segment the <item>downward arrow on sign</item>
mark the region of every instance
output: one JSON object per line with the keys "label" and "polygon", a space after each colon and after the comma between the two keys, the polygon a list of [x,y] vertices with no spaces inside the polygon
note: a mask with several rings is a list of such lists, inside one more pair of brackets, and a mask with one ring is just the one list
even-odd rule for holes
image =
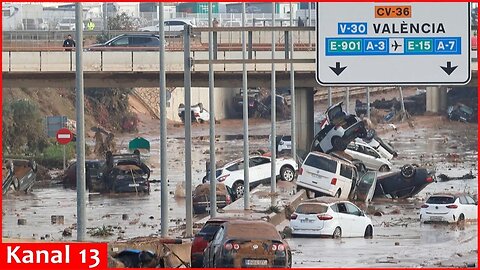
{"label": "downward arrow on sign", "polygon": [[331,67],[330,65],[330,69],[338,76],[345,70],[347,66],[343,67],[342,68],[340,62],[336,62],[336,66],[335,67]]}
{"label": "downward arrow on sign", "polygon": [[452,68],[452,65],[450,61],[447,61],[447,65],[446,67],[442,66],[440,66],[445,72],[446,73],[448,74],[446,75],[451,75],[453,72],[458,66],[453,66]]}

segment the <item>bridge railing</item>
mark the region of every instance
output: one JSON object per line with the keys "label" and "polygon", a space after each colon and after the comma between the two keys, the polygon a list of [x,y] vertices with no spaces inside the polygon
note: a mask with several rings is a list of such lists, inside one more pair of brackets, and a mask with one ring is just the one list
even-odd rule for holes
{"label": "bridge railing", "polygon": [[[276,38],[276,43],[280,51],[287,45],[289,40],[285,38],[292,34],[293,42],[296,47],[304,47],[304,49],[314,50],[315,27],[256,27],[217,27],[213,28],[203,27],[194,27],[191,44],[203,49],[207,50],[208,42],[208,33],[214,31],[214,43],[218,50],[240,50],[242,42],[242,35],[241,31],[247,31],[248,47],[264,47],[270,45],[272,32],[275,32]],[[51,48],[54,50],[62,46],[63,42],[68,34],[74,35],[74,31],[63,31],[22,30],[18,31],[4,31],[2,36],[3,50],[32,50],[36,48]],[[174,49],[183,48],[183,37],[181,31],[174,32],[166,32],[165,38],[168,44],[167,49],[176,50]],[[84,46],[87,47],[98,42],[97,38],[105,34],[101,31],[84,31]],[[156,34],[156,32],[118,31],[108,31],[108,39],[123,34]]]}

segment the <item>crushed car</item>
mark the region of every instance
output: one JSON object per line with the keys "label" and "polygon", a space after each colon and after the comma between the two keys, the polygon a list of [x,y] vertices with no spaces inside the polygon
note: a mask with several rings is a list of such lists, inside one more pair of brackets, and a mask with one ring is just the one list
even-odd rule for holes
{"label": "crushed car", "polygon": [[326,116],[327,116],[321,125],[322,129],[315,136],[311,147],[311,151],[316,151],[325,153],[329,153],[333,151],[344,151],[347,147],[349,143],[357,138],[363,138],[367,136],[367,132],[364,121],[354,115],[345,113],[342,108],[343,101],[329,107],[326,112]]}
{"label": "crushed car", "polygon": [[235,220],[231,220],[223,223],[214,236],[214,240],[210,242],[204,252],[204,257],[203,268],[265,268],[269,267],[290,268],[292,264],[292,259],[291,250],[289,246],[282,238],[274,225],[265,221]]}
{"label": "crushed car", "polygon": [[[247,90],[248,100],[248,116],[249,118],[255,116],[257,112],[258,103],[260,102],[260,90],[258,89],[249,89]],[[237,115],[242,116],[243,116],[243,89],[240,89],[240,93],[235,96],[232,101],[233,106],[232,106]]]}
{"label": "crushed car", "polygon": [[[86,187],[89,191],[94,192],[98,192],[103,190],[102,171],[105,165],[105,160],[86,160],[85,163],[86,175],[85,173],[86,183]],[[68,166],[64,173],[62,177],[62,183],[65,188],[76,188],[77,183],[76,180],[76,161]]]}
{"label": "crushed car", "polygon": [[393,172],[378,176],[374,196],[377,197],[405,198],[412,197],[417,194],[427,186],[436,180],[434,171],[430,171],[425,168],[419,167],[413,164],[406,164],[398,171]]}
{"label": "crushed car", "polygon": [[[193,194],[193,214],[203,214],[209,212],[211,207],[210,198],[210,183],[205,184],[201,184],[196,187]],[[216,190],[216,198],[217,208],[221,209],[228,205],[233,201],[234,195],[231,189],[226,186],[225,184],[221,183],[217,183]]]}
{"label": "crushed car", "polygon": [[[191,120],[192,122],[203,123],[209,121],[210,116],[209,112],[205,109],[202,103],[197,103],[199,104],[193,105],[191,107]],[[185,104],[181,103],[178,108],[178,115],[183,123],[185,123]]]}
{"label": "crushed car", "polygon": [[468,122],[476,122],[477,120],[477,113],[472,108],[465,105],[461,103],[458,103],[458,104],[448,107],[447,112],[448,118],[453,121]]}
{"label": "crushed car", "polygon": [[106,157],[106,163],[102,175],[104,186],[104,192],[123,193],[150,193],[150,185],[149,180],[151,171],[147,165],[142,162],[139,154],[112,154],[111,152],[107,152]]}
{"label": "crushed car", "polygon": [[14,159],[3,162],[2,169],[2,194],[6,194],[10,191],[23,192],[27,193],[31,191],[36,181],[37,167],[35,161],[18,159]]}
{"label": "crushed car", "polygon": [[377,170],[381,172],[386,172],[390,171],[393,165],[389,160],[384,157],[375,149],[368,144],[363,142],[357,141],[352,141],[347,147],[345,153],[349,155],[353,158],[362,162],[367,168],[371,170]]}

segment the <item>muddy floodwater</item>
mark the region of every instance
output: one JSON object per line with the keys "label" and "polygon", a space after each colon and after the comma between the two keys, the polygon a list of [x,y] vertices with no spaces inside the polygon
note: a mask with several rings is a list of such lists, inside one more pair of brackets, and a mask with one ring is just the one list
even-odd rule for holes
{"label": "muddy floodwater", "polygon": [[[477,195],[478,179],[469,179],[432,183],[414,198],[402,201],[374,200],[368,208],[382,212],[383,216],[371,216],[374,226],[374,239],[333,239],[301,238],[287,239],[293,250],[293,267],[418,267],[463,266],[477,262],[477,223],[467,224],[463,227],[420,224],[418,218],[419,208],[429,194],[437,192],[468,192]],[[436,170],[436,175],[444,174],[455,178],[471,172],[477,177],[477,125],[445,121],[438,117],[434,123],[425,118],[421,121],[414,121],[414,129],[406,125],[399,127],[398,132],[391,130],[379,136],[391,143],[400,154],[393,162],[396,169],[407,163],[416,163]],[[50,186],[45,188],[34,188],[32,194],[27,195],[9,194],[3,197],[3,236],[25,238],[65,240],[76,240],[75,228],[71,237],[63,237],[62,233],[65,228],[74,226],[76,222],[76,191],[57,186]],[[160,182],[151,183],[151,195],[115,195],[89,194],[87,202],[87,228],[112,226],[114,235],[104,238],[86,236],[89,241],[101,241],[139,236],[158,235],[160,227]],[[172,134],[168,140],[169,165],[169,225],[173,235],[179,235],[185,218],[185,199],[176,189],[184,180],[184,141],[181,133]],[[205,174],[205,163],[209,157],[208,136],[208,129],[203,126],[194,131],[192,158],[193,184],[198,185]],[[217,140],[217,162],[224,163],[242,156],[241,122],[233,129],[226,129],[222,137]],[[157,134],[141,134],[153,143],[149,163],[153,171],[151,179],[160,180],[159,142]],[[251,138],[251,149],[268,148],[269,122],[256,125],[252,134],[257,136]],[[64,225],[51,225],[51,215],[64,215]],[[289,129],[289,121],[279,123],[281,133]],[[16,225],[19,218],[27,219],[26,225]],[[120,139],[119,145],[127,145],[128,139]],[[128,219],[121,219],[124,214],[128,215]]]}

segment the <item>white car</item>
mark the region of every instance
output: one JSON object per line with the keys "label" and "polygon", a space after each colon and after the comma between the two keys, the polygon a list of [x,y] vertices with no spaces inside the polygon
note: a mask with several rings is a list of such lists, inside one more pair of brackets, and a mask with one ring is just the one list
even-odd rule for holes
{"label": "white car", "polygon": [[345,153],[349,155],[353,158],[362,162],[367,169],[383,172],[387,172],[391,170],[392,166],[389,160],[385,158],[376,150],[368,144],[363,142],[355,141],[350,143],[345,151]]}
{"label": "white car", "polygon": [[436,194],[429,197],[424,205],[422,205],[420,212],[420,222],[446,222],[451,223],[468,221],[477,220],[477,203],[469,194]]}
{"label": "white car", "polygon": [[363,237],[368,238],[373,237],[373,227],[371,219],[366,216],[364,212],[351,202],[345,201],[340,201],[333,198],[316,198],[318,199],[306,201],[300,204],[290,218],[290,225],[293,236],[304,235],[309,235],[328,236],[333,238],[348,237]]}
{"label": "white car", "polygon": [[[230,188],[232,188],[238,199],[244,195],[244,159],[239,159],[229,163],[216,171],[217,181],[223,183]],[[253,156],[249,158],[249,175],[250,189],[263,183],[270,183],[271,173],[271,158],[264,156]],[[294,159],[288,158],[276,158],[276,176],[285,181],[293,181],[295,177],[298,167]],[[208,182],[208,172],[206,177],[204,177],[204,182]]]}
{"label": "white car", "polygon": [[318,152],[309,152],[298,172],[298,177],[296,182],[298,190],[303,189],[307,190],[307,196],[311,198],[322,195],[332,196],[338,198],[347,199],[352,189],[352,183],[354,183],[358,176],[357,169],[353,163],[345,159]]}
{"label": "white car", "polygon": [[343,102],[335,104],[328,108],[326,113],[327,117],[320,125],[322,129],[316,134],[312,143],[311,150],[325,153],[329,153],[335,151],[344,151],[349,143],[357,138],[364,138],[366,135],[366,131],[364,122],[354,115],[348,114],[342,110],[342,106]]}
{"label": "white car", "polygon": [[[292,145],[291,136],[282,135],[278,135],[276,141],[277,149],[277,153],[281,153],[283,151],[292,149]],[[271,142],[271,136],[269,136],[269,146]]]}
{"label": "white car", "polygon": [[[193,105],[191,107],[191,116],[192,122],[197,122],[201,123],[209,121],[210,117],[210,116],[209,112],[205,109],[204,108],[202,103],[197,103],[199,104]],[[184,124],[185,122],[185,106],[182,102],[179,106],[178,110],[178,114]]]}
{"label": "white car", "polygon": [[[76,20],[75,18],[63,18],[65,19],[61,19],[56,26],[56,30],[68,30],[73,31],[75,30]],[[85,25],[82,21],[82,27],[84,31],[85,29]]]}
{"label": "white car", "polygon": [[[191,27],[195,27],[195,25],[191,19],[170,19],[164,21],[164,31],[169,32],[179,32],[184,30],[184,26],[186,25],[190,25]],[[159,31],[159,24],[156,24],[158,25],[139,28],[139,31],[152,32]]]}

